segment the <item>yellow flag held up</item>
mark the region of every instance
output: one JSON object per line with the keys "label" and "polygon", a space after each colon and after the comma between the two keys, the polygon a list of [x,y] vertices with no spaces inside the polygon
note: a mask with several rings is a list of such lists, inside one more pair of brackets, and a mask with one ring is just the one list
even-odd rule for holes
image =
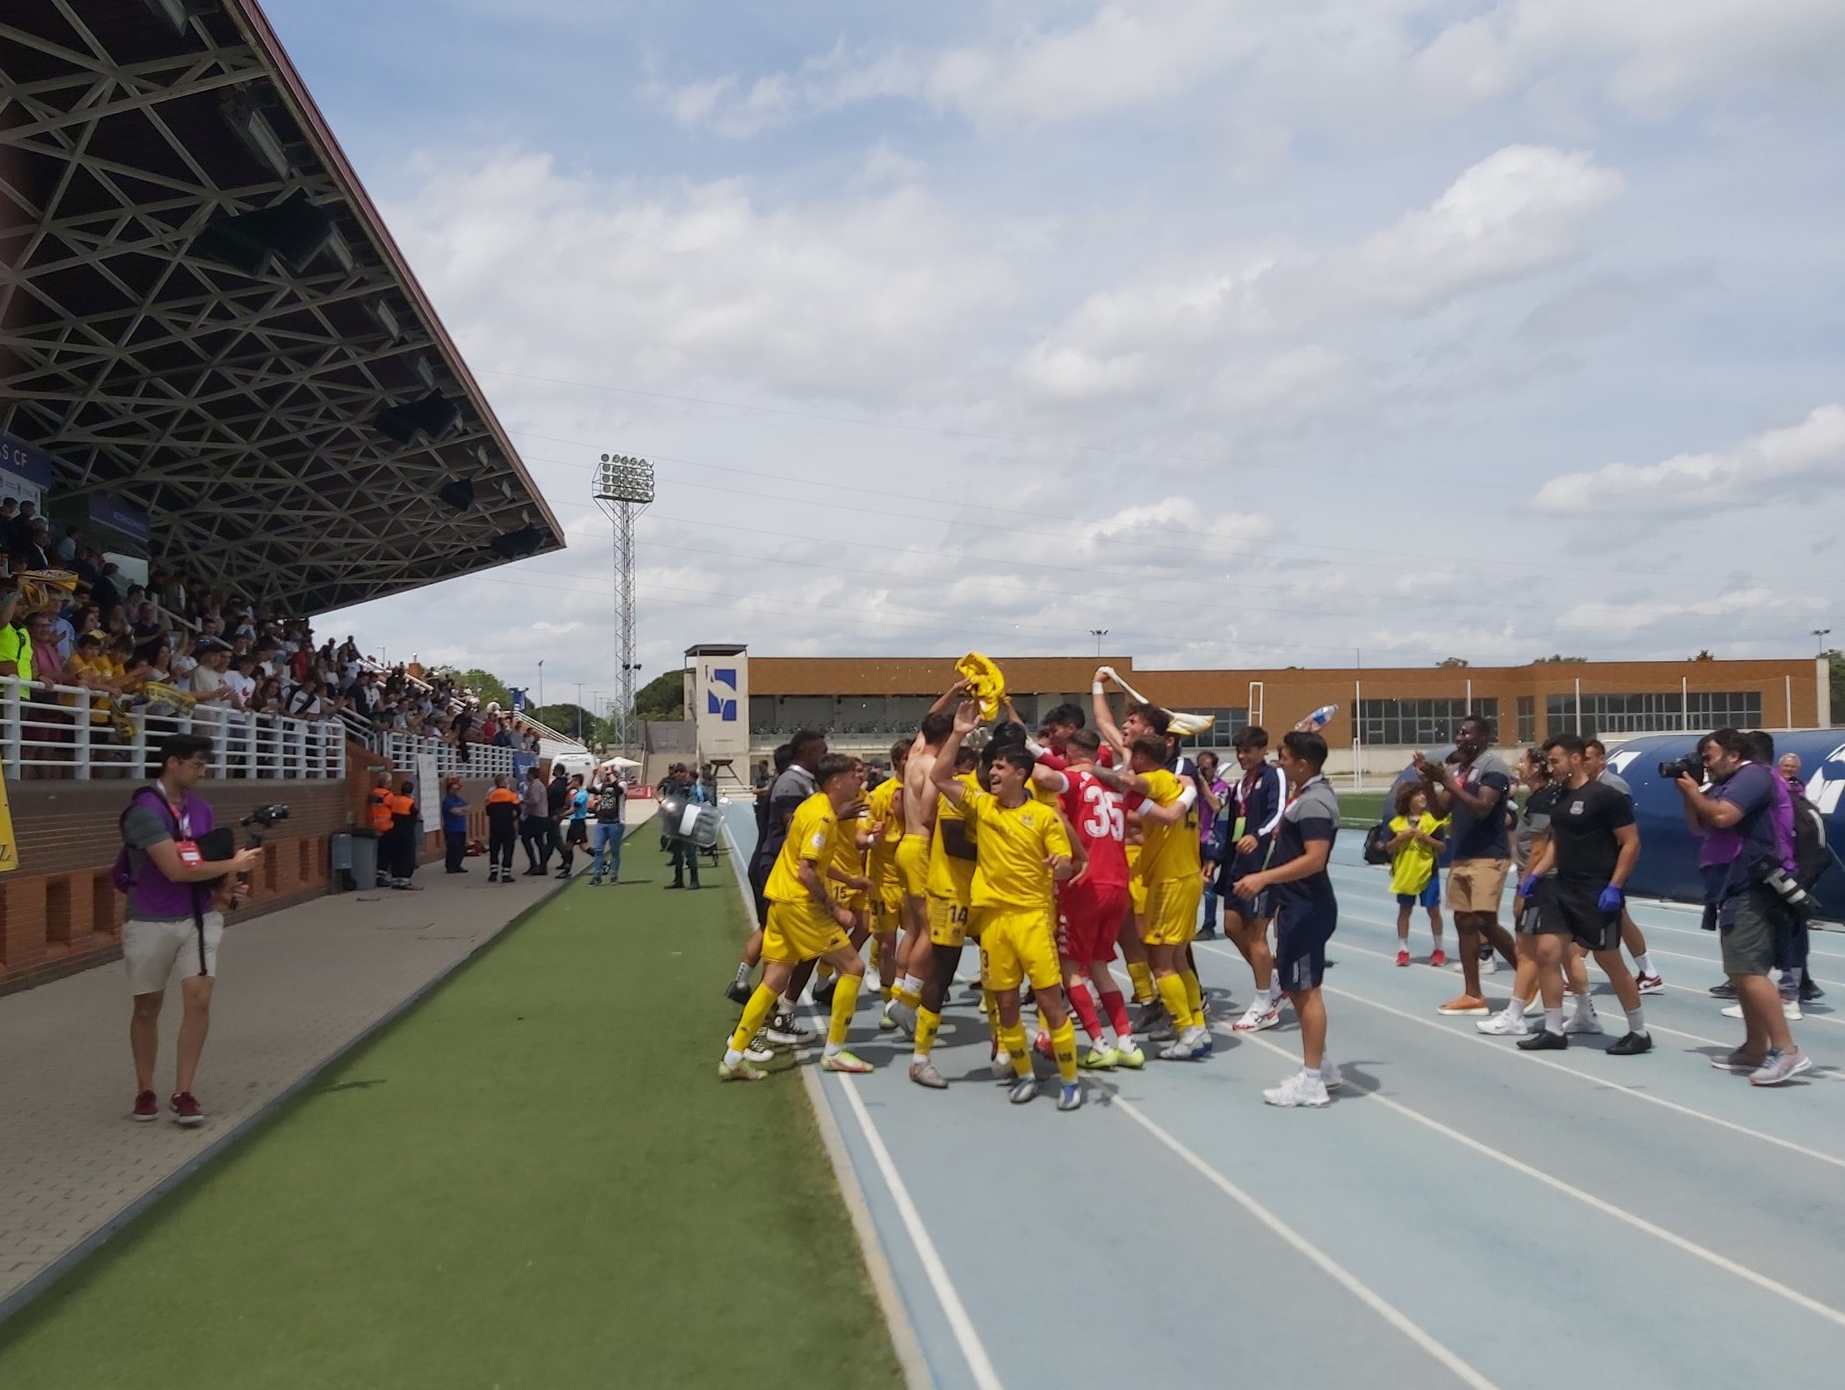
{"label": "yellow flag held up", "polygon": [[979,701],[982,721],[991,721],[998,716],[1000,702],[1006,691],[1003,673],[991,659],[978,652],[969,652],[956,663],[956,672],[970,682],[972,695]]}
{"label": "yellow flag held up", "polygon": [[0,778],[0,873],[16,870],[19,865],[17,849],[4,780]]}

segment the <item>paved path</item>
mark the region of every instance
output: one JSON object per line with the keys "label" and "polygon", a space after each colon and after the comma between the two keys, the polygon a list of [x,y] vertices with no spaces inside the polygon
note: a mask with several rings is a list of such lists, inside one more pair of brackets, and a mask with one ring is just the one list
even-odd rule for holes
{"label": "paved path", "polygon": [[[103,1234],[128,1211],[186,1170],[280,1096],[502,930],[513,918],[564,885],[552,877],[518,877],[512,887],[487,884],[484,859],[473,859],[467,876],[448,876],[439,863],[419,871],[422,892],[374,891],[328,897],[230,927],[221,950],[211,1031],[197,1089],[210,1117],[204,1126],[186,1131],[166,1120],[140,1125],[128,1119],[134,1088],[127,1041],[129,1000],[120,964],[101,967],[0,1000],[0,1315],[60,1260]],[[179,1003],[175,986],[163,1013],[157,1087],[163,1101],[170,1089]]]}
{"label": "paved path", "polygon": [[[1083,1111],[1059,1115],[1048,1097],[1019,1110],[988,1079],[985,1027],[958,986],[936,1053],[950,1090],[927,1093],[906,1082],[907,1048],[860,1010],[851,1045],[878,1069],[869,1077],[824,1077],[823,1089],[937,1386],[1118,1385],[1205,1379],[1260,1384],[1540,1387],[1587,1370],[1599,1381],[1623,1386],[1837,1386],[1845,1348],[1845,1102],[1845,935],[1817,937],[1812,968],[1831,995],[1794,1030],[1822,1067],[1785,1089],[1762,1091],[1706,1065],[1741,1036],[1704,991],[1719,978],[1715,945],[1690,911],[1657,903],[1633,905],[1670,988],[1645,1000],[1656,1052],[1627,1060],[1600,1051],[1620,1030],[1620,1010],[1596,975],[1607,1036],[1539,1060],[1434,1009],[1458,989],[1456,973],[1394,966],[1394,912],[1383,873],[1359,863],[1359,835],[1347,833],[1334,856],[1342,912],[1327,979],[1331,1048],[1350,1084],[1326,1111],[1278,1111],[1259,1093],[1299,1064],[1293,1024],[1249,1038],[1229,1031],[1226,995],[1247,1003],[1251,977],[1230,946],[1200,942],[1199,963],[1219,1024],[1215,1057],[1092,1079]],[[747,846],[750,828],[733,814],[732,831]],[[1509,973],[1486,983],[1503,1000]]]}

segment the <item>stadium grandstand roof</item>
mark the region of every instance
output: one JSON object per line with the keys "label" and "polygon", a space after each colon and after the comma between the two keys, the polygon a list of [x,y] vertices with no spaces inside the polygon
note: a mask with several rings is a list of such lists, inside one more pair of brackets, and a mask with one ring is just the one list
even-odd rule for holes
{"label": "stadium grandstand roof", "polygon": [[94,498],[147,512],[151,558],[258,600],[310,615],[563,546],[563,534],[255,0],[33,0],[0,20],[0,430],[50,456],[52,507]]}

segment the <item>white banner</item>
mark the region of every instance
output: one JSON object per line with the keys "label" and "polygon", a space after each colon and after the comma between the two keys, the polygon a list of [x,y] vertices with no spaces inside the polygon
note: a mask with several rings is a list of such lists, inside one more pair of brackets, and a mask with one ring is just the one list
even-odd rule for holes
{"label": "white banner", "polygon": [[427,833],[441,828],[440,811],[441,789],[438,777],[436,756],[432,753],[421,753],[416,756],[416,767],[419,813],[423,823],[422,830]]}
{"label": "white banner", "polygon": [[746,776],[749,745],[748,720],[748,659],[745,647],[717,650],[694,648],[691,653],[692,687],[690,692],[696,730],[697,756],[700,763],[728,760],[736,777]]}

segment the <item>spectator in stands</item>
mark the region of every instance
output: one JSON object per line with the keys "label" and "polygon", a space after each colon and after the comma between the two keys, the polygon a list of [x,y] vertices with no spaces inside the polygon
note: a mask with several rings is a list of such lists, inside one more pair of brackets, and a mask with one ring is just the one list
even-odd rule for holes
{"label": "spectator in stands", "polygon": [[54,559],[60,568],[70,569],[77,557],[80,541],[76,525],[72,523],[65,526],[63,535],[56,543],[53,549]]}
{"label": "spectator in stands", "polygon": [[258,685],[254,677],[255,660],[248,652],[233,657],[225,674],[225,682],[232,692],[230,706],[246,711],[252,707],[252,700]]}
{"label": "spectator in stands", "polygon": [[222,642],[212,639],[199,643],[199,665],[192,671],[188,680],[188,689],[197,703],[228,707],[233,695],[225,680],[225,673],[228,662],[229,648]]}
{"label": "spectator in stands", "polygon": [[34,670],[32,644],[24,615],[18,612],[20,595],[18,589],[10,585],[0,592],[0,677],[11,677],[28,682],[34,680]]}
{"label": "spectator in stands", "polygon": [[134,606],[130,630],[130,635],[138,642],[145,642],[160,635],[164,631],[159,612],[153,602],[144,599]]}
{"label": "spectator in stands", "polygon": [[548,841],[549,829],[547,788],[540,768],[533,766],[528,772],[527,782],[522,794],[521,840],[528,857],[527,877],[546,873],[545,862],[541,860],[541,851],[546,862],[549,854]]}
{"label": "spectator in stands", "polygon": [[0,499],[0,549],[10,550],[13,532],[18,516],[18,499],[10,495]]}
{"label": "spectator in stands", "polygon": [[69,615],[75,611],[74,605],[66,605],[63,609],[53,608],[45,610],[47,624],[48,642],[43,645],[34,644],[40,657],[46,649],[54,650],[60,667],[67,661],[74,650],[76,629]]}
{"label": "spectator in stands", "polygon": [[[280,714],[282,697],[279,679],[271,675],[259,679],[254,693],[246,703],[246,708],[252,712],[267,714]],[[258,665],[257,670],[263,669]]]}
{"label": "spectator in stands", "polygon": [[45,685],[62,684],[63,663],[52,628],[53,610],[43,609],[33,614],[27,624],[28,645],[30,649],[35,681]]}
{"label": "spectator in stands", "polygon": [[119,572],[115,563],[103,559],[100,551],[92,546],[91,553],[95,558],[96,575],[91,587],[91,598],[98,608],[105,623],[120,603]]}
{"label": "spectator in stands", "polygon": [[468,804],[462,790],[462,783],[460,777],[450,777],[445,785],[445,791],[441,804],[442,824],[445,846],[445,872],[452,874],[468,872],[463,863],[467,847],[467,824]]}

